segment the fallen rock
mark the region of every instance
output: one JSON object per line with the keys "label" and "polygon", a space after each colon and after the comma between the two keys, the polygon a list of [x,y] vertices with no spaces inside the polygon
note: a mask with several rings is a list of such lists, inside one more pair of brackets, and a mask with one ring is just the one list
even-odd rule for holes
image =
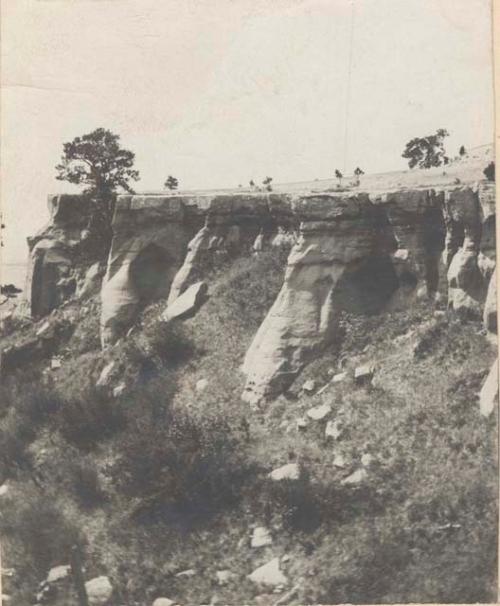
{"label": "fallen rock", "polygon": [[264,527],[256,527],[253,532],[251,540],[251,547],[257,548],[273,544],[272,543],[272,538],[270,533],[268,529]]}
{"label": "fallen rock", "polygon": [[332,378],[331,382],[334,383],[339,383],[343,381],[347,378],[347,372],[343,372],[341,373],[335,374]]}
{"label": "fallen rock", "polygon": [[111,380],[112,374],[115,367],[115,362],[111,361],[104,367],[96,384],[96,387],[100,387],[102,388],[108,386]]}
{"label": "fallen rock", "polygon": [[369,364],[368,364],[357,367],[355,370],[354,375],[355,380],[358,384],[370,382],[374,374],[374,366]]}
{"label": "fallen rock", "polygon": [[182,571],[178,572],[175,576],[178,578],[188,578],[192,577],[196,575],[196,570],[194,569],[189,569]]}
{"label": "fallen rock", "polygon": [[317,421],[322,420],[329,415],[332,409],[329,404],[322,404],[312,408],[307,411],[307,416],[312,419]]}
{"label": "fallen rock", "polygon": [[47,583],[54,583],[62,580],[66,578],[70,575],[71,569],[71,565],[60,565],[50,569],[46,579]]}
{"label": "fallen rock", "polygon": [[342,430],[341,426],[340,421],[336,420],[337,421],[328,421],[328,422],[325,428],[325,437],[330,437],[335,440],[339,438],[342,434]]}
{"label": "fallen rock", "polygon": [[176,319],[180,320],[188,318],[195,314],[201,306],[205,300],[208,289],[207,285],[203,280],[192,285],[170,304],[160,318],[166,322]]}
{"label": "fallen rock", "polygon": [[334,454],[333,464],[334,466],[339,468],[343,468],[345,467],[347,462],[343,454],[339,453]]}
{"label": "fallen rock", "polygon": [[290,463],[276,469],[272,471],[269,475],[270,479],[274,481],[293,480],[298,480],[300,476],[300,469],[297,463]]}
{"label": "fallen rock", "polygon": [[302,417],[296,421],[296,426],[299,431],[306,429],[309,423],[307,419],[308,418]]}
{"label": "fallen rock", "polygon": [[50,366],[51,370],[57,370],[61,368],[62,364],[60,358],[55,357],[51,359],[51,363]]}
{"label": "fallen rock", "polygon": [[310,379],[305,382],[302,387],[302,390],[307,393],[311,394],[312,393],[316,390],[316,383],[314,380]]}
{"label": "fallen rock", "polygon": [[481,316],[482,307],[486,294],[486,283],[478,266],[478,252],[474,249],[469,249],[464,246],[454,255],[449,267],[447,276],[448,282],[448,297],[449,305],[458,313],[463,316]]}
{"label": "fallen rock", "polygon": [[229,569],[224,569],[226,570],[221,570],[216,572],[217,583],[221,586],[227,585],[235,576]]}
{"label": "fallen rock", "polygon": [[256,584],[274,587],[287,584],[288,580],[280,569],[280,562],[278,556],[255,570],[247,577]]}
{"label": "fallen rock", "polygon": [[341,485],[356,485],[362,483],[368,476],[366,469],[359,469],[354,472],[342,480]]}
{"label": "fallen rock", "polygon": [[496,359],[491,367],[490,371],[482,387],[479,398],[480,400],[480,412],[482,416],[487,417],[490,415],[498,404],[499,392],[498,358]]}
{"label": "fallen rock", "polygon": [[174,606],[175,602],[175,601],[169,599],[169,598],[164,597],[160,597],[155,599],[152,605],[153,606]]}
{"label": "fallen rock", "polygon": [[9,486],[7,482],[4,482],[0,487],[0,496],[5,496],[8,492],[9,490]]}
{"label": "fallen rock", "polygon": [[109,603],[113,593],[113,588],[109,579],[107,576],[99,576],[90,580],[85,583],[85,587],[88,599],[89,606],[104,606]]}
{"label": "fallen rock", "polygon": [[125,393],[126,389],[126,384],[122,382],[113,388],[113,398],[117,398],[121,396]]}
{"label": "fallen rock", "polygon": [[36,332],[36,336],[43,336],[49,333],[51,328],[51,325],[49,321],[47,321],[43,323],[43,324]]}

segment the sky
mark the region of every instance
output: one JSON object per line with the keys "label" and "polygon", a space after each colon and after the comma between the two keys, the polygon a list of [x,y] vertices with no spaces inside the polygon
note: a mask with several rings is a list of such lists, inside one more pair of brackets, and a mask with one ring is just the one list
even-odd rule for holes
{"label": "sky", "polygon": [[27,256],[26,237],[38,231],[47,220],[46,201],[48,193],[73,192],[75,187],[56,180],[54,167],[60,159],[63,143],[101,126],[120,134],[122,145],[134,152],[141,179],[135,190],[159,190],[169,173],[178,178],[182,189],[232,187],[271,175],[276,183],[331,177],[337,167],[349,174],[358,164],[366,173],[403,169],[406,165],[400,154],[409,139],[446,127],[450,133],[446,149],[454,156],[462,143],[469,148],[493,142],[493,101],[490,0],[2,0],[1,195],[4,229],[3,262],[23,262]]}

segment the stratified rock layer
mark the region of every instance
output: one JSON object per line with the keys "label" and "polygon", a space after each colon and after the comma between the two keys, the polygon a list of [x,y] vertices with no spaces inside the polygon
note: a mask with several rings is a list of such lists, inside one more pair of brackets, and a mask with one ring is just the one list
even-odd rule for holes
{"label": "stratified rock layer", "polygon": [[102,294],[101,339],[104,346],[114,343],[133,323],[140,309],[155,299],[168,297],[169,306],[190,286],[204,277],[218,255],[227,256],[243,251],[250,251],[251,245],[261,229],[273,234],[277,220],[286,221],[289,214],[289,203],[287,194],[246,194],[242,195],[184,196],[119,196],[113,223],[113,239]]}

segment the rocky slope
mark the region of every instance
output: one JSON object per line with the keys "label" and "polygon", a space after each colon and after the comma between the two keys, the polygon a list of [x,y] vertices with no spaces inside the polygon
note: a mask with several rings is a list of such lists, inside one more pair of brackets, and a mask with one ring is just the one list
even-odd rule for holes
{"label": "rocky slope", "polygon": [[[304,191],[125,196],[118,197],[108,260],[93,254],[87,230],[89,208],[80,196],[50,196],[51,223],[30,242],[30,267],[26,303],[1,321],[0,497],[3,501],[0,530],[5,541],[4,557],[14,569],[6,588],[16,604],[76,604],[77,577],[86,582],[96,604],[126,605],[225,603],[284,604],[362,602],[493,600],[496,584],[497,454],[495,409],[498,401],[495,246],[494,185],[483,180],[476,183],[441,183],[439,187],[368,191]],[[74,563],[74,546],[80,550],[81,570]]]}

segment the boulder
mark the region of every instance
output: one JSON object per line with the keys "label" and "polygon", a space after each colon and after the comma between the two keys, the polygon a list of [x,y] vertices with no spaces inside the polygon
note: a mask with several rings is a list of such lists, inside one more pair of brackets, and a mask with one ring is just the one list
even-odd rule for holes
{"label": "boulder", "polygon": [[448,300],[449,306],[461,315],[468,316],[481,316],[483,303],[486,295],[486,286],[485,281],[478,266],[478,255],[476,251],[464,248],[460,248],[453,258],[450,264],[447,276],[448,280]]}
{"label": "boulder", "polygon": [[196,575],[196,570],[194,569],[187,569],[176,573],[175,577],[176,576],[178,578],[188,578],[192,577]]}
{"label": "boulder", "polygon": [[110,384],[115,366],[115,361],[110,361],[102,370],[98,380],[95,387],[102,388],[106,387]]}
{"label": "boulder", "polygon": [[117,398],[121,396],[125,393],[126,389],[126,384],[122,382],[118,384],[118,385],[114,387],[112,393],[114,398]]}
{"label": "boulder", "polygon": [[336,467],[340,468],[344,468],[346,466],[347,462],[345,456],[341,453],[335,453],[333,461],[333,465]]}
{"label": "boulder", "polygon": [[194,315],[198,310],[206,299],[208,288],[206,282],[199,282],[192,285],[170,304],[160,318],[166,322],[171,321],[175,319],[180,320],[188,318]]}
{"label": "boulder", "polygon": [[341,485],[354,486],[360,484],[366,480],[368,476],[366,469],[362,468],[355,471],[341,481]]}
{"label": "boulder", "polygon": [[309,424],[308,418],[302,417],[298,419],[297,418],[296,425],[297,429],[300,431],[302,431],[306,429]]}
{"label": "boulder", "polygon": [[373,377],[375,370],[374,366],[370,364],[366,364],[356,368],[354,373],[354,377],[355,381],[359,384],[366,383],[370,382]]}
{"label": "boulder", "polygon": [[71,565],[60,565],[55,567],[51,568],[47,576],[46,581],[49,583],[54,583],[66,579],[70,575],[71,571]]}
{"label": "boulder", "polygon": [[341,373],[335,374],[332,378],[331,382],[335,384],[344,381],[347,377],[347,372],[343,372]]}
{"label": "boulder", "polygon": [[248,577],[250,580],[259,585],[274,587],[281,585],[285,585],[289,582],[287,578],[280,569],[280,561],[277,556],[270,561],[254,570]]}
{"label": "boulder", "polygon": [[316,383],[314,380],[310,379],[303,384],[302,389],[305,393],[312,394],[316,389]]}
{"label": "boulder", "polygon": [[176,602],[168,598],[164,597],[158,597],[160,598],[156,598],[152,604],[152,606],[174,606]]}
{"label": "boulder", "polygon": [[268,529],[264,527],[256,527],[253,532],[251,540],[251,547],[257,548],[270,545],[272,544],[272,538],[270,533]]}
{"label": "boulder", "polygon": [[275,469],[269,474],[270,479],[274,481],[292,480],[298,480],[300,476],[300,469],[298,464],[294,463],[290,463]]}
{"label": "boulder", "polygon": [[480,412],[483,417],[488,417],[498,405],[499,397],[499,385],[498,362],[497,358],[492,365],[486,380],[483,385],[479,396],[480,402]]}
{"label": "boulder", "polygon": [[54,371],[60,369],[62,365],[61,359],[58,357],[53,357],[51,360],[50,365],[50,369]]}
{"label": "boulder", "polygon": [[113,587],[108,577],[106,576],[99,576],[90,580],[85,583],[85,587],[88,599],[89,606],[105,606],[110,602],[113,592]]}
{"label": "boulder", "polygon": [[319,421],[322,420],[329,415],[332,409],[329,404],[322,404],[312,408],[307,411],[307,416],[313,420]]}
{"label": "boulder", "polygon": [[340,421],[336,420],[337,421],[328,421],[328,422],[325,428],[325,437],[329,438],[338,439],[342,435],[343,431]]}

